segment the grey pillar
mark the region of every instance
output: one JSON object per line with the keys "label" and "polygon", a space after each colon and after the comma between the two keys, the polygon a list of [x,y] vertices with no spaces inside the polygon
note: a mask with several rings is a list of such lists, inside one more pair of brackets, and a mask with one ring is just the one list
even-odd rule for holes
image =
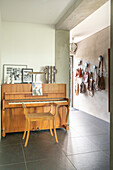
{"label": "grey pillar", "polygon": [[56,77],[56,83],[66,83],[67,85],[67,97],[69,97],[69,31],[60,30],[56,30],[55,33],[55,65],[57,70]]}

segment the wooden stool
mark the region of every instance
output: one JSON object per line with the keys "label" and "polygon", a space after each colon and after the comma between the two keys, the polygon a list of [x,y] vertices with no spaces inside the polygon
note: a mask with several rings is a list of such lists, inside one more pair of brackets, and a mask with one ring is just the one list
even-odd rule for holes
{"label": "wooden stool", "polygon": [[[30,123],[34,121],[38,121],[49,120],[49,123],[51,136],[53,136],[53,134],[51,126],[51,121],[53,121],[53,126],[54,132],[56,143],[58,143],[58,140],[56,132],[55,123],[55,118],[58,112],[58,107],[60,106],[54,103],[50,104],[44,104],[43,106],[47,106],[49,105],[50,107],[50,112],[44,113],[27,113],[27,108],[25,104],[23,103],[22,105],[24,109],[24,113],[26,120],[25,130],[24,132],[23,139],[25,139],[25,135],[26,137],[25,146],[24,144],[25,148],[26,147],[28,143],[30,131]],[[55,113],[53,113],[53,106],[55,106]],[[26,132],[27,132],[27,136],[26,136]]]}

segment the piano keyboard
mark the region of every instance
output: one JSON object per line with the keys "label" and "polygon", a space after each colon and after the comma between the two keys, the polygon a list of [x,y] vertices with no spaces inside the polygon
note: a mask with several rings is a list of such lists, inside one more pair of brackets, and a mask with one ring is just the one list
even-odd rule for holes
{"label": "piano keyboard", "polygon": [[19,104],[23,104],[21,103],[28,104],[33,104],[46,103],[56,103],[67,102],[67,100],[61,100],[63,101],[59,100],[61,101],[44,101],[30,102],[10,102],[9,105],[12,105],[17,104],[15,105]]}

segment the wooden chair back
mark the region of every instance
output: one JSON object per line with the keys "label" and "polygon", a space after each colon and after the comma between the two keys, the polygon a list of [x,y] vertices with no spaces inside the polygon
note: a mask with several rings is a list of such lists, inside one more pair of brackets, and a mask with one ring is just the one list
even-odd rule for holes
{"label": "wooden chair back", "polygon": [[[50,104],[46,103],[42,106],[44,107],[45,106],[50,106],[50,114],[52,114],[55,118],[58,112],[58,109],[59,105],[55,103],[48,103]],[[22,106],[24,110],[24,115],[27,116],[27,108],[25,103],[22,103]],[[55,113],[54,110],[54,106],[55,108]],[[37,105],[37,107],[38,107],[38,106]]]}

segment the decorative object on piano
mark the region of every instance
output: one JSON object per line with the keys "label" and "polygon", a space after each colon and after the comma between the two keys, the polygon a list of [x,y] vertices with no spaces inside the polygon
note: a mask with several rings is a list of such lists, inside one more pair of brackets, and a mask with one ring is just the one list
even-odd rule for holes
{"label": "decorative object on piano", "polygon": [[42,90],[42,84],[40,83],[32,83],[32,94],[33,96],[38,95],[43,95]]}
{"label": "decorative object on piano", "polygon": [[16,65],[4,64],[3,67],[3,71],[4,77],[3,75],[4,79],[3,82],[9,84],[11,83],[12,79],[13,76],[14,78],[13,79],[13,83],[22,83],[22,68],[27,68],[27,65]]}
{"label": "decorative object on piano", "polygon": [[33,72],[33,69],[31,68],[25,68],[27,69],[22,69],[22,83],[32,83],[33,81],[33,75],[28,73]]}
{"label": "decorative object on piano", "polygon": [[[46,74],[43,72],[29,72],[29,74],[34,75],[35,75],[35,83],[40,83],[40,77],[37,75]],[[42,83],[42,82],[41,81],[41,83]]]}
{"label": "decorative object on piano", "polygon": [[46,83],[55,83],[55,75],[57,72],[56,68],[54,67],[56,66],[45,66],[44,73],[45,71],[45,75]]}

